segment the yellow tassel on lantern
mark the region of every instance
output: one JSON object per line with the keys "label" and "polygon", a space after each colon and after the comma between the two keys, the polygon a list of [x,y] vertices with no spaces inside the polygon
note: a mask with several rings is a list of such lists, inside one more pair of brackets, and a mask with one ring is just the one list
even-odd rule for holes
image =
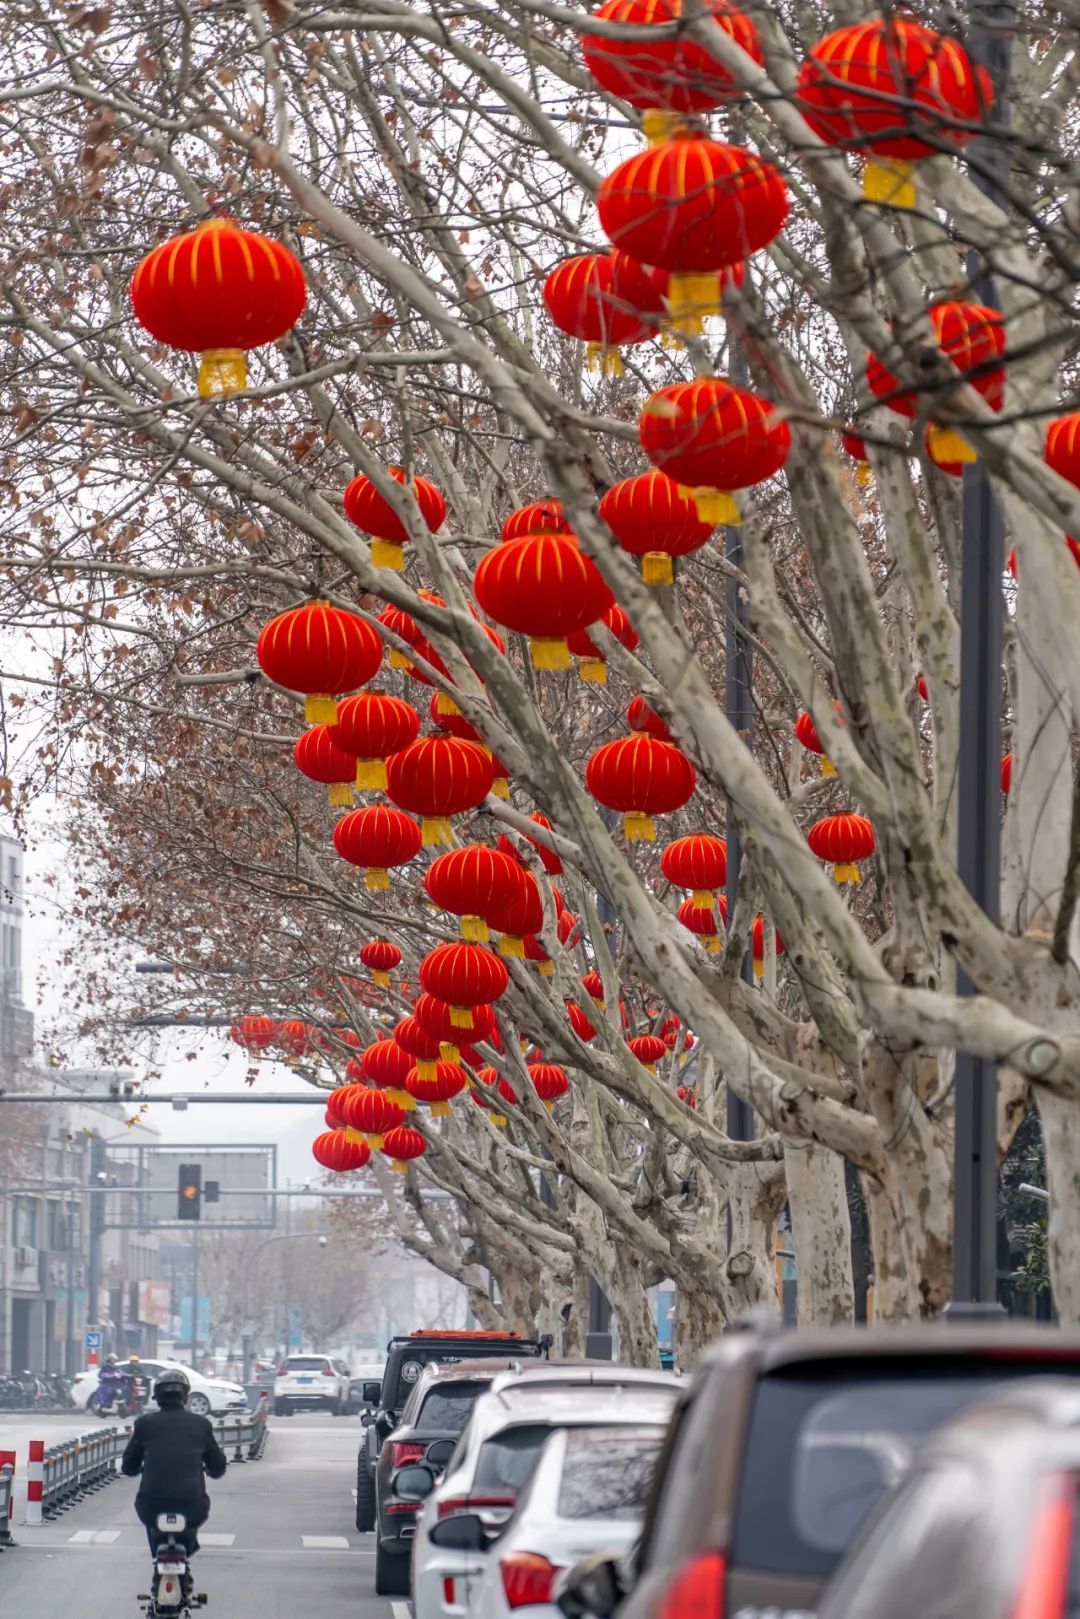
{"label": "yellow tassel on lantern", "polygon": [[394,1172],[405,1175],[408,1170],[408,1165],[407,1161],[397,1159],[393,1159],[391,1163],[391,1167]]}
{"label": "yellow tassel on lantern", "polygon": [[716,271],[680,273],[676,272],[671,275],[665,299],[670,322],[684,333],[701,330],[703,317],[720,313],[722,307],[720,274]]}
{"label": "yellow tassel on lantern", "polygon": [[916,189],[913,178],[914,169],[911,163],[901,159],[868,159],[863,174],[863,193],[867,200],[903,209],[913,209],[916,205]]}
{"label": "yellow tassel on lantern", "polygon": [[586,657],[579,660],[578,667],[579,678],[586,683],[596,683],[607,684],[607,669],[606,662],[599,658]]}
{"label": "yellow tassel on lantern", "polygon": [[448,1102],[444,1101],[437,1101],[431,1105],[430,1112],[432,1117],[449,1117],[451,1113],[451,1108]]}
{"label": "yellow tassel on lantern", "polygon": [[764,964],[762,960],[755,958],[753,964],[753,969],[755,977],[760,978],[763,976],[764,970]]}
{"label": "yellow tassel on lantern", "polygon": [[839,884],[857,884],[861,882],[861,876],[857,865],[853,863],[841,863],[834,866],[833,870],[834,880]]}
{"label": "yellow tassel on lantern", "polygon": [[624,832],[628,842],[647,841],[655,841],[655,826],[651,816],[647,814],[638,812],[631,812],[624,815]]}
{"label": "yellow tassel on lantern", "polygon": [[328,803],[331,807],[349,806],[353,800],[353,788],[351,783],[329,785],[327,793]]}
{"label": "yellow tassel on lantern", "polygon": [[554,1112],[554,1102],[550,1100],[546,1100],[543,1104],[546,1111],[550,1114]]}
{"label": "yellow tassel on lantern", "polygon": [[668,586],[674,584],[674,573],[673,560],[669,553],[662,551],[648,551],[642,557],[641,570],[643,582],[647,585],[653,587]]}
{"label": "yellow tassel on lantern", "polygon": [[835,768],[831,761],[826,755],[822,755],[821,768],[821,774],[823,778],[831,777],[835,777],[837,773]]}
{"label": "yellow tassel on lantern", "polygon": [[[411,1112],[416,1110],[416,1099],[409,1093],[403,1093],[399,1104],[404,1112]],[[417,1066],[423,1066],[418,1064]]]}
{"label": "yellow tassel on lantern", "polygon": [[495,1129],[504,1129],[507,1125],[508,1121],[507,1116],[500,1114],[489,1114],[490,1122]]}
{"label": "yellow tassel on lantern", "polygon": [[642,115],[642,131],[649,145],[661,144],[676,137],[685,127],[685,115],[658,108],[645,109]]}
{"label": "yellow tassel on lantern", "polygon": [[974,464],[978,459],[976,451],[957,429],[932,423],[927,430],[927,445],[933,460],[939,464]]}
{"label": "yellow tassel on lantern", "polygon": [[344,1132],[347,1141],[353,1144],[363,1144],[371,1139],[359,1131],[347,1126]]}
{"label": "yellow tassel on lantern", "polygon": [[370,1147],[375,1150],[381,1150],[385,1141],[381,1134],[371,1134],[367,1136],[367,1141]]}
{"label": "yellow tassel on lantern", "polygon": [[372,972],[373,981],[377,986],[385,987],[389,985],[391,980],[389,971],[377,969]]}
{"label": "yellow tassel on lantern", "polygon": [[856,471],[856,482],[859,487],[865,488],[870,484],[872,475],[870,464],[866,461],[858,461]]}
{"label": "yellow tassel on lantern", "polygon": [[473,1024],[472,1009],[467,1006],[451,1005],[450,1021],[453,1026],[467,1030],[472,1028]]}
{"label": "yellow tassel on lantern", "polygon": [[485,920],[478,915],[464,915],[461,919],[461,927],[463,939],[470,942],[484,943],[490,939],[490,931]]}
{"label": "yellow tassel on lantern", "polygon": [[569,669],[571,660],[566,639],[555,638],[535,637],[530,639],[530,650],[533,666],[539,670],[550,670]]}
{"label": "yellow tassel on lantern", "polygon": [[598,342],[589,342],[586,346],[586,370],[606,376],[620,376],[624,374],[624,366],[619,350]]}
{"label": "yellow tassel on lantern", "polygon": [[436,696],[436,712],[441,715],[456,715],[462,712],[450,694],[439,691]]}
{"label": "yellow tassel on lantern", "polygon": [[404,572],[404,548],[402,544],[381,539],[372,539],[370,552],[372,565],[396,572]]}
{"label": "yellow tassel on lantern", "polygon": [[504,956],[518,958],[524,958],[526,953],[523,937],[510,934],[502,934],[499,939],[499,953]]}
{"label": "yellow tassel on lantern", "polygon": [[246,356],[242,350],[233,348],[203,350],[200,359],[197,386],[198,395],[203,398],[223,398],[244,390],[247,385],[247,373]]}
{"label": "yellow tassel on lantern", "polygon": [[696,889],[692,891],[691,902],[691,909],[712,911],[714,907],[714,898],[712,890]]}
{"label": "yellow tassel on lantern", "polygon": [[721,940],[718,934],[714,934],[705,937],[705,948],[707,953],[716,954],[720,952],[721,946]]}
{"label": "yellow tassel on lantern", "polygon": [[698,516],[704,521],[713,525],[740,526],[742,521],[740,512],[730,492],[707,486],[690,487],[678,485],[680,492],[693,500]]}
{"label": "yellow tassel on lantern", "polygon": [[388,1099],[404,1110],[408,1110],[409,1106],[415,1106],[414,1101],[408,1093],[400,1089],[391,1088],[386,1091]]}
{"label": "yellow tassel on lantern", "polygon": [[444,845],[453,846],[453,833],[451,821],[445,817],[434,816],[430,817],[424,816],[421,822],[422,845],[427,846]]}
{"label": "yellow tassel on lantern", "polygon": [[554,972],[554,963],[549,959],[545,959],[537,962],[538,971],[540,975],[546,978],[553,976]]}
{"label": "yellow tassel on lantern", "polygon": [[440,1056],[441,1060],[455,1064],[460,1062],[460,1049],[456,1043],[448,1041],[440,1041]]}
{"label": "yellow tassel on lantern", "polygon": [[337,701],[335,697],[325,694],[309,694],[305,700],[305,720],[310,724],[326,723],[333,724],[337,718]]}
{"label": "yellow tassel on lantern", "polygon": [[493,795],[501,800],[508,801],[510,798],[510,788],[508,779],[504,776],[498,776],[493,779],[491,791]]}
{"label": "yellow tassel on lantern", "polygon": [[408,657],[398,649],[391,646],[388,650],[388,661],[390,666],[397,669],[406,670],[412,667],[411,663]]}
{"label": "yellow tassel on lantern", "polygon": [[385,790],[387,786],[386,764],[384,759],[378,758],[358,759],[357,764],[355,784],[356,788],[363,791],[372,791]]}
{"label": "yellow tassel on lantern", "polygon": [[382,868],[367,868],[364,872],[364,880],[365,888],[369,891],[375,891],[386,890],[390,888],[389,872]]}
{"label": "yellow tassel on lantern", "polygon": [[437,1062],[433,1059],[419,1059],[416,1065],[417,1077],[422,1081],[431,1081],[437,1079]]}

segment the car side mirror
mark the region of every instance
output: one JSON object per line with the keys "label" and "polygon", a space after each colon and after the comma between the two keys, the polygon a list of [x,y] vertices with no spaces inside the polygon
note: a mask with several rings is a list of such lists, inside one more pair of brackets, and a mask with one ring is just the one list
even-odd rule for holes
{"label": "car side mirror", "polygon": [[365,1404],[371,1406],[377,1405],[381,1395],[381,1383],[376,1381],[366,1381],[362,1383],[361,1396]]}
{"label": "car side mirror", "polygon": [[555,1595],[555,1603],[566,1619],[610,1619],[626,1594],[626,1588],[619,1564],[608,1552],[600,1551],[589,1555],[571,1567],[560,1580]]}
{"label": "car side mirror", "polygon": [[450,1439],[439,1439],[431,1443],[426,1450],[424,1460],[437,1474],[444,1471],[456,1447],[456,1440]]}
{"label": "car side mirror", "polygon": [[422,1464],[415,1464],[402,1467],[392,1475],[392,1488],[395,1495],[405,1501],[419,1502],[427,1498],[435,1487],[435,1474],[431,1468]]}
{"label": "car side mirror", "polygon": [[442,1548],[476,1552],[485,1551],[501,1531],[486,1526],[478,1514],[470,1513],[460,1513],[451,1516],[435,1524],[428,1532],[428,1538],[434,1544]]}

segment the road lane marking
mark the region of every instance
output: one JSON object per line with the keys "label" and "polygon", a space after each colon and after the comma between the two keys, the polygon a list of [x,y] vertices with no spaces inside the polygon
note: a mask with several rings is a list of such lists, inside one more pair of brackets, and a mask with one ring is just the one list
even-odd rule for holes
{"label": "road lane marking", "polygon": [[412,1613],[410,1603],[406,1601],[392,1601],[390,1605],[393,1619],[412,1619]]}
{"label": "road lane marking", "polygon": [[346,1536],[331,1536],[301,1535],[301,1544],[305,1549],[314,1550],[349,1550],[349,1542]]}
{"label": "road lane marking", "polygon": [[121,1530],[81,1530],[74,1533],[69,1537],[68,1544],[77,1545],[111,1545],[120,1539]]}
{"label": "road lane marking", "polygon": [[235,1533],[213,1533],[199,1532],[200,1547],[230,1547],[235,1543],[236,1537]]}

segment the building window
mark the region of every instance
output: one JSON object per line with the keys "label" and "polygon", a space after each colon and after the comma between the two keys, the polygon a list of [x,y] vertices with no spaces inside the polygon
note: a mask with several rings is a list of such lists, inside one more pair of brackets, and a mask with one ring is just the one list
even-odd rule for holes
{"label": "building window", "polygon": [[14,1201],[13,1216],[13,1239],[15,1247],[37,1248],[38,1216],[38,1205],[36,1200],[17,1197]]}

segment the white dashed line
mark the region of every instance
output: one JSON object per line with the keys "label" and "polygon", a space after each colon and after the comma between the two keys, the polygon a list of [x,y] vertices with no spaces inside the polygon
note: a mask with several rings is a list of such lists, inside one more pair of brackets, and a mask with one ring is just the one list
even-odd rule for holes
{"label": "white dashed line", "polygon": [[349,1542],[345,1536],[329,1536],[301,1535],[301,1545],[308,1550],[348,1550]]}
{"label": "white dashed line", "polygon": [[68,1544],[77,1545],[111,1545],[120,1539],[121,1531],[117,1530],[81,1530],[76,1532],[69,1537]]}
{"label": "white dashed line", "polygon": [[213,1533],[199,1532],[200,1547],[230,1547],[235,1543],[236,1537],[235,1533]]}
{"label": "white dashed line", "polygon": [[393,1619],[412,1619],[411,1604],[406,1601],[392,1601],[390,1605]]}

